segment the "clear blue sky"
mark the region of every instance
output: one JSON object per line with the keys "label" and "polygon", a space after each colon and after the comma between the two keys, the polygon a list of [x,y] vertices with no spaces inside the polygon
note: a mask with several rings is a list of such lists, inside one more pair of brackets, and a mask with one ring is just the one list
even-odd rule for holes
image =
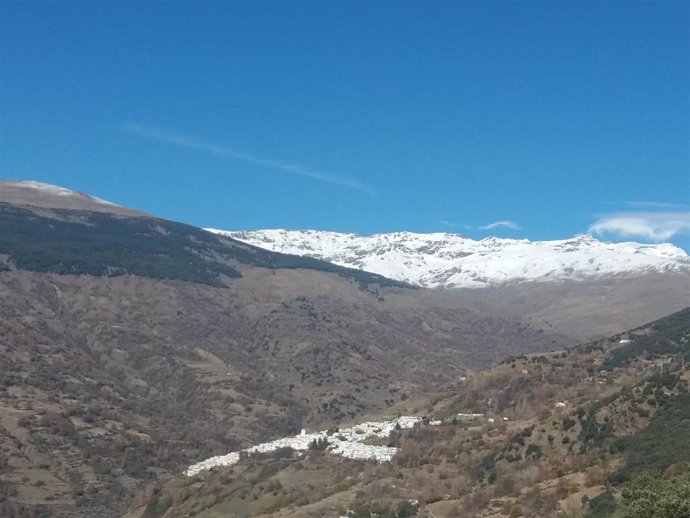
{"label": "clear blue sky", "polygon": [[218,228],[312,228],[369,233],[398,230],[459,232],[476,238],[491,235],[549,240],[595,230],[608,239],[670,240],[690,249],[690,2],[684,1],[312,1],[153,1],[7,1],[0,4],[0,177],[33,179],[81,190],[167,218]]}

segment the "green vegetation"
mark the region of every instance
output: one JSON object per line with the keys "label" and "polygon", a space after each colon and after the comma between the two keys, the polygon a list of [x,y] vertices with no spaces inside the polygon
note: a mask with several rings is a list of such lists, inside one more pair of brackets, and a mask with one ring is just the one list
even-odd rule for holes
{"label": "green vegetation", "polygon": [[605,491],[593,499],[588,502],[589,513],[587,515],[588,518],[608,518],[616,509],[616,501],[614,496],[611,491]]}
{"label": "green vegetation", "polygon": [[172,502],[172,500],[168,495],[162,496],[157,492],[152,495],[151,499],[144,512],[142,518],[154,518],[163,515],[170,506]]}
{"label": "green vegetation", "polygon": [[610,439],[613,435],[613,427],[611,421],[598,422],[596,415],[597,406],[595,405],[586,413],[578,412],[577,414],[581,427],[578,439],[581,441],[580,452],[584,453],[591,448],[601,448],[606,440]]}
{"label": "green vegetation", "polygon": [[[512,463],[523,460],[523,456],[521,452],[527,443],[527,440],[532,436],[535,426],[530,426],[523,429],[511,437],[503,448],[496,453],[484,457],[475,473],[475,477],[479,480],[486,480],[489,484],[493,484],[497,478],[496,467],[496,462],[503,460]],[[535,444],[530,444],[526,446],[524,458],[539,459],[542,455],[542,450],[540,446]]]}
{"label": "green vegetation", "polygon": [[537,459],[541,458],[543,454],[541,446],[540,446],[536,444],[531,444],[527,447],[526,452],[526,457]]}
{"label": "green vegetation", "polygon": [[215,236],[186,225],[147,218],[125,218],[103,213],[59,211],[67,220],[51,219],[39,216],[28,210],[0,204],[0,251],[9,254],[11,260],[19,269],[62,274],[85,274],[97,276],[117,276],[127,274],[163,279],[176,279],[217,286],[222,286],[218,276],[222,274],[239,278],[239,272],[227,265],[211,260],[210,253],[220,250],[220,243]]}
{"label": "green vegetation", "polygon": [[322,438],[314,439],[309,445],[309,449],[312,450],[320,450],[324,451],[328,448],[329,442],[327,438],[323,437]]}
{"label": "green vegetation", "polygon": [[690,471],[683,474],[669,479],[653,473],[636,477],[631,481],[623,492],[619,515],[623,518],[690,518]]}
{"label": "green vegetation", "polygon": [[[225,286],[219,276],[238,277],[242,276],[230,263],[237,263],[273,269],[293,269],[302,268],[334,273],[353,280],[364,289],[375,283],[381,286],[407,286],[375,274],[346,268],[312,258],[270,252],[226,238],[221,237],[192,226],[153,218],[122,217],[111,214],[69,210],[54,210],[60,219],[45,217],[26,209],[0,203],[0,253],[9,255],[9,260],[18,268],[32,271],[65,274],[84,274],[98,276],[118,276],[128,274],[157,279],[174,279],[215,286]],[[0,270],[6,269],[5,262],[0,260]]]}
{"label": "green vegetation", "polygon": [[619,438],[616,442],[616,446],[626,453],[627,461],[626,465],[612,476],[612,482],[622,482],[630,479],[632,475],[643,471],[663,469],[675,463],[690,461],[690,393],[683,393],[678,395],[669,397],[657,412],[648,426],[631,436]]}
{"label": "green vegetation", "polygon": [[573,427],[576,423],[577,422],[573,419],[569,417],[565,417],[562,422],[561,427],[562,431],[566,431]]}
{"label": "green vegetation", "polygon": [[626,365],[635,358],[645,356],[651,358],[671,354],[682,354],[686,359],[690,359],[690,307],[655,322],[650,326],[648,334],[632,335],[630,343],[613,350],[604,362],[603,369],[609,370]]}
{"label": "green vegetation", "polygon": [[513,436],[510,440],[507,446],[508,449],[516,448],[519,446],[525,446],[525,439],[529,438],[532,434],[535,427],[534,426],[530,426],[525,428]]}
{"label": "green vegetation", "polygon": [[348,518],[369,518],[373,516],[377,516],[380,518],[402,518],[414,516],[417,516],[418,512],[418,506],[408,501],[402,501],[396,506],[389,507],[382,504],[371,504],[363,505],[348,513]]}

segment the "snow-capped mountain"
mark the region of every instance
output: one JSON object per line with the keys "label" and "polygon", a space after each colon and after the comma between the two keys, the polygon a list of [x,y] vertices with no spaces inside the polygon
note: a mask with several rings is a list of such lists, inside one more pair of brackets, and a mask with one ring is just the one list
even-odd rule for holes
{"label": "snow-capped mountain", "polygon": [[477,241],[456,234],[442,233],[421,234],[402,232],[364,236],[353,234],[307,230],[303,231],[282,230],[230,231],[206,229],[265,249],[291,254],[304,255],[363,270],[424,287],[476,288],[529,281],[583,280],[604,276],[635,276],[655,272],[682,272],[690,274],[690,259],[685,251],[671,244],[610,243],[600,241],[589,235],[581,235],[567,240],[539,241],[504,239],[492,237]]}
{"label": "snow-capped mountain", "polygon": [[0,202],[42,207],[46,208],[86,210],[100,212],[107,212],[130,216],[144,216],[143,212],[133,210],[92,195],[58,186],[36,181],[26,181],[0,180]]}
{"label": "snow-capped mountain", "polygon": [[76,191],[58,186],[35,181],[3,181],[0,186],[3,190],[7,191],[11,190],[18,191],[32,192],[36,194],[43,194],[49,196],[69,197],[70,198],[87,200],[98,203],[108,205],[115,206],[116,204],[100,198]]}

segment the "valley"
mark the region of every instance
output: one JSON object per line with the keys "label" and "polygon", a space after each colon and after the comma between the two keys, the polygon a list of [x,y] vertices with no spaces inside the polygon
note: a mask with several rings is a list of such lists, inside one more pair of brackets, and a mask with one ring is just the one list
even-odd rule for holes
{"label": "valley", "polygon": [[[225,466],[176,478],[142,496],[128,517],[189,515],[202,517],[239,516],[370,516],[472,516],[489,518],[565,516],[600,517],[656,516],[685,517],[688,512],[689,443],[688,424],[690,373],[687,368],[690,308],[631,332],[550,354],[521,355],[434,392],[395,406],[401,416],[413,410],[422,415],[445,416],[437,421],[418,421],[411,426],[391,430],[382,443],[399,449],[389,462],[355,461],[337,458],[319,448],[284,448],[251,454]],[[468,421],[456,418],[459,408],[485,412],[485,417]],[[667,491],[667,500],[649,500],[651,492]]]}
{"label": "valley", "polygon": [[690,0],[618,1],[470,0],[0,0],[0,518],[690,518]]}
{"label": "valley", "polygon": [[[14,184],[0,195],[0,467],[0,515],[11,517],[105,517],[152,518],[236,516],[399,516],[550,516],[583,506],[576,498],[621,498],[626,441],[678,426],[673,412],[683,411],[686,386],[687,310],[649,325],[648,314],[688,303],[688,278],[681,270],[645,272],[630,278],[528,283],[472,289],[431,289],[309,257],[282,254],[186,225],[148,216],[72,191]],[[670,469],[666,451],[651,468]],[[645,284],[644,301],[633,296]],[[596,303],[613,302],[606,313]],[[639,458],[627,470],[636,475]]]}

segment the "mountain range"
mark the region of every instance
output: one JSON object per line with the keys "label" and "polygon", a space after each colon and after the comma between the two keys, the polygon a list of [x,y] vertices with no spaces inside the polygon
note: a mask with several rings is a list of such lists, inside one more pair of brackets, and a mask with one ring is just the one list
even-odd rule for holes
{"label": "mountain range", "polygon": [[317,231],[264,230],[228,232],[210,229],[216,233],[270,250],[316,258],[378,274],[417,286],[446,289],[467,300],[483,301],[535,320],[546,322],[559,332],[585,340],[594,337],[605,337],[684,308],[690,299],[690,259],[685,251],[671,244],[609,243],[584,234],[567,240],[537,241],[488,238],[478,241],[455,234],[440,233],[424,234],[401,232],[369,236]]}
{"label": "mountain range", "polygon": [[671,244],[645,244],[630,242],[619,243],[603,242],[589,235],[582,235],[563,240],[541,241],[506,239],[491,237],[477,241],[457,234],[441,233],[422,234],[407,232],[400,232],[362,236],[354,234],[305,230],[283,230],[227,231],[208,229],[213,232],[273,251],[317,258],[337,264],[370,272],[418,286],[453,288],[481,288],[529,282],[551,282],[569,280],[587,280],[612,276],[635,277],[651,273],[690,273],[690,259],[685,251]]}
{"label": "mountain range", "polygon": [[[458,234],[397,232],[362,236],[355,234],[308,230],[286,230],[282,229],[230,231],[207,228],[212,233],[274,252],[309,257],[345,267],[362,270],[410,285],[432,288],[481,288],[505,286],[533,282],[580,281],[607,278],[632,278],[652,274],[690,274],[690,258],[684,250],[669,243],[649,244],[630,242],[617,243],[603,242],[587,234],[563,240],[538,241],[507,239],[491,237],[476,241]],[[0,186],[0,202],[57,209],[75,209],[141,217],[147,214],[84,193],[35,181],[1,181]]]}
{"label": "mountain range", "polygon": [[381,410],[517,352],[560,349],[568,339],[547,325],[481,301],[466,300],[449,292],[420,289],[381,276],[306,257],[271,252],[191,226],[148,216],[81,194],[34,183],[14,184],[0,184],[0,419],[0,516],[23,516],[45,511],[48,516],[120,516],[132,496],[150,483],[171,476],[206,457],[280,437],[306,427],[327,427]]}
{"label": "mountain range", "polygon": [[[499,492],[501,512],[490,514],[485,501],[471,502],[473,494],[488,496],[496,478],[504,479],[505,441],[538,420],[542,429],[552,428],[558,444],[576,443],[574,433],[560,433],[562,415],[551,415],[554,403],[567,399],[583,406],[645,379],[663,360],[682,372],[687,336],[687,311],[653,326],[638,326],[689,305],[690,281],[683,259],[672,247],[639,245],[643,257],[659,256],[668,266],[627,270],[626,274],[502,283],[478,288],[433,289],[315,257],[266,250],[235,237],[156,217],[79,192],[35,182],[0,182],[0,447],[0,517],[119,517],[126,513],[141,518],[188,516],[331,516],[334,509],[362,508],[397,487],[395,505],[403,505],[420,490],[418,504],[444,500],[485,510],[475,516],[520,516],[507,506],[527,505],[514,490]],[[438,433],[417,427],[394,437],[374,437],[363,445],[402,449],[403,471],[351,459],[336,460],[309,452],[306,464],[281,447],[272,458],[239,459],[235,472],[210,473],[209,478],[180,479],[185,469],[206,459],[296,435],[302,429],[326,431],[326,436],[371,418],[410,415],[423,424],[425,415],[450,418],[450,410],[509,418],[505,426],[438,427]],[[549,488],[565,476],[581,477],[588,472],[568,463],[598,462],[593,454],[582,458],[550,443],[546,431],[533,446],[520,443],[521,460],[548,448],[550,468],[540,468],[539,480]],[[683,394],[686,386],[677,380],[641,409],[649,415]],[[569,347],[607,333],[613,337],[570,352]],[[636,333],[642,336],[620,352],[621,341]],[[610,363],[615,372],[609,379],[596,373]],[[631,434],[644,429],[645,420],[625,428]],[[612,445],[608,435],[597,452],[605,454]],[[567,458],[568,473],[561,475],[560,458]],[[531,478],[536,466],[519,464]],[[582,434],[594,433],[580,417]],[[483,464],[482,456],[493,455],[495,464]]]}

